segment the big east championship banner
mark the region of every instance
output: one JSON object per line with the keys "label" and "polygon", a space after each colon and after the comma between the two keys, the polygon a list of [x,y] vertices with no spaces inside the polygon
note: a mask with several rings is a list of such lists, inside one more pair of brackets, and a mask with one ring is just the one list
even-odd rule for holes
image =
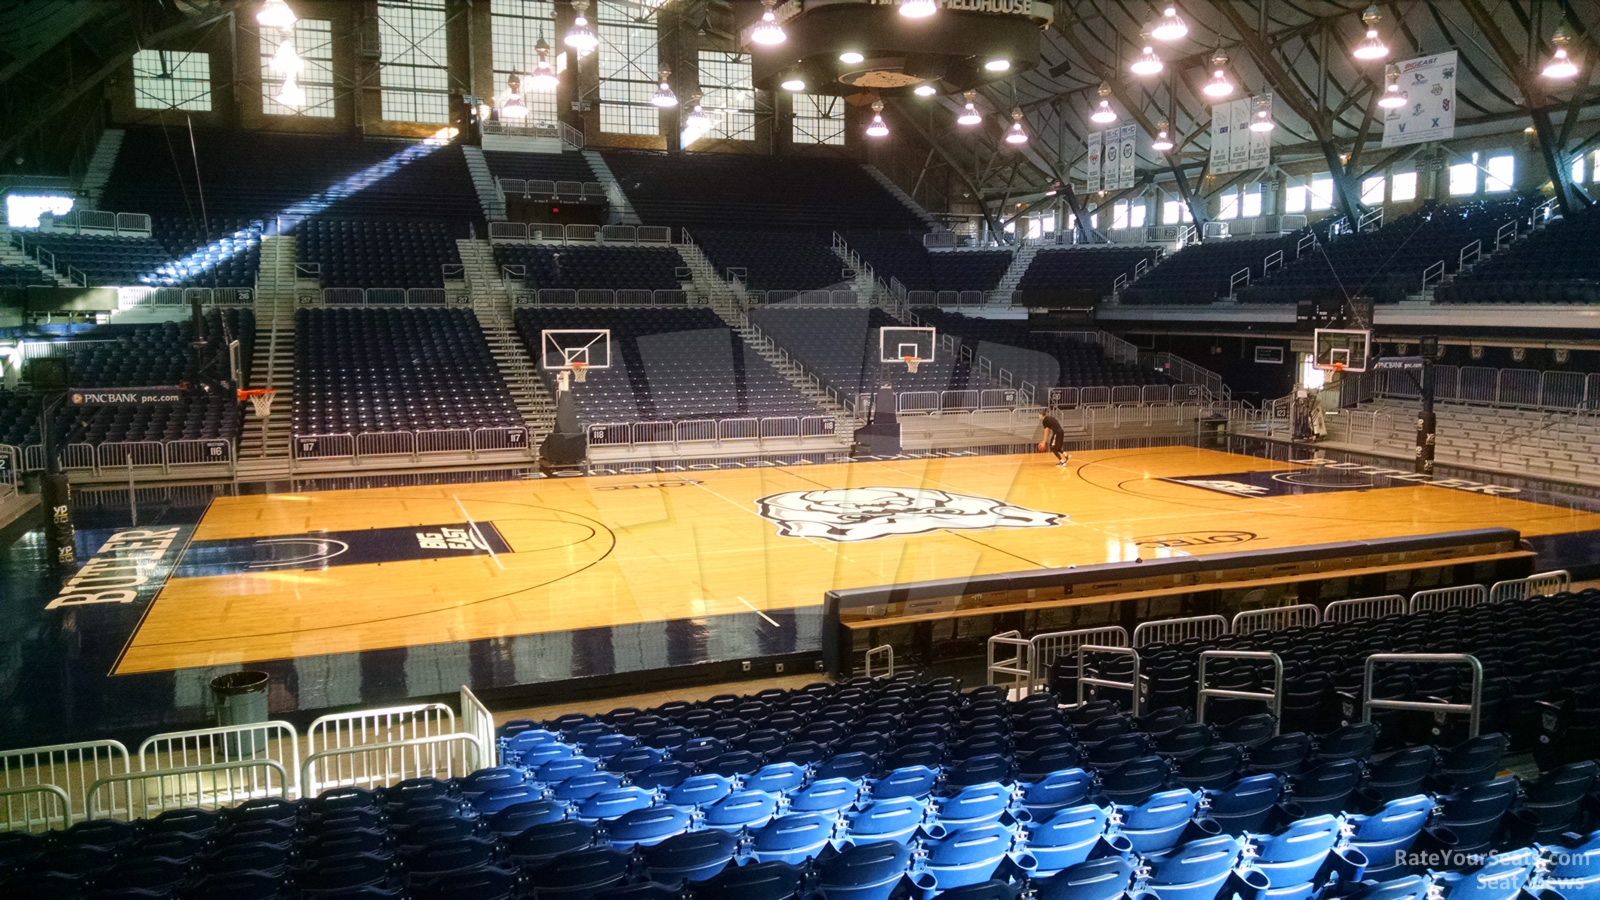
{"label": "big east championship banner", "polygon": [[1451,138],[1454,132],[1456,109],[1456,89],[1457,51],[1448,52],[1399,62],[1398,84],[1407,101],[1407,105],[1386,111],[1382,147],[1387,148]]}

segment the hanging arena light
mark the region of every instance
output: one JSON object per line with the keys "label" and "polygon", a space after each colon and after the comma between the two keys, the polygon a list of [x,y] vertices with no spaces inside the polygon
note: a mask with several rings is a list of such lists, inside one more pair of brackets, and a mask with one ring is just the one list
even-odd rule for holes
{"label": "hanging arena light", "polygon": [[1550,40],[1554,47],[1551,59],[1544,67],[1541,73],[1544,78],[1555,80],[1563,80],[1575,77],[1578,73],[1578,67],[1569,55],[1568,46],[1572,39],[1563,21],[1556,29]]}
{"label": "hanging arena light", "polygon": [[1018,145],[1028,142],[1028,137],[1022,125],[1023,112],[1018,108],[1014,108],[1011,115],[1013,121],[1005,138],[1006,142],[1014,145]]}
{"label": "hanging arena light", "polygon": [[806,83],[804,77],[798,72],[793,72],[786,76],[780,85],[784,90],[792,92],[803,92],[806,88]]}
{"label": "hanging arena light", "polygon": [[1385,109],[1397,109],[1405,106],[1407,102],[1407,96],[1399,87],[1399,72],[1397,66],[1391,64],[1387,67],[1386,76],[1386,84],[1383,93],[1378,102],[1379,107]]}
{"label": "hanging arena light", "polygon": [[764,10],[760,20],[751,33],[751,40],[755,43],[765,46],[773,46],[784,43],[787,39],[787,33],[777,21],[774,10],[775,0],[763,0]]}
{"label": "hanging arena light", "polygon": [[685,121],[685,131],[703,133],[711,128],[711,121],[705,113],[701,104],[697,101]]}
{"label": "hanging arena light", "polygon": [[651,100],[651,104],[659,108],[665,109],[674,107],[678,105],[678,100],[667,81],[670,71],[667,67],[661,67],[658,88]]}
{"label": "hanging arena light", "polygon": [[1140,55],[1130,64],[1130,70],[1133,74],[1141,76],[1150,76],[1158,74],[1164,69],[1164,64],[1160,58],[1150,46],[1145,46]]}
{"label": "hanging arena light", "polygon": [[914,93],[918,96],[925,97],[930,97],[938,94],[938,89],[931,84],[924,83],[919,85],[914,89]]}
{"label": "hanging arena light", "polygon": [[910,18],[924,18],[934,15],[938,10],[938,0],[901,0],[899,7],[899,15]]}
{"label": "hanging arena light", "polygon": [[256,20],[261,27],[285,30],[292,28],[297,20],[296,15],[284,0],[265,0],[256,14]]}
{"label": "hanging arena light", "polygon": [[273,99],[277,103],[283,106],[296,109],[303,107],[306,99],[304,90],[297,83],[293,73],[287,75],[279,92]]}
{"label": "hanging arena light", "polygon": [[1357,44],[1352,53],[1355,58],[1361,60],[1375,60],[1385,58],[1388,54],[1388,48],[1379,37],[1377,26],[1382,18],[1375,3],[1369,6],[1362,16],[1362,20],[1366,28],[1365,37]]}
{"label": "hanging arena light", "polygon": [[1174,142],[1169,138],[1168,124],[1165,120],[1159,123],[1157,135],[1151,146],[1152,150],[1158,152],[1166,152],[1174,149]]}
{"label": "hanging arena light", "polygon": [[1096,124],[1111,124],[1118,120],[1117,114],[1112,108],[1109,101],[1111,90],[1108,83],[1102,82],[1099,91],[1100,99],[1089,119]]}
{"label": "hanging arena light", "polygon": [[963,110],[956,120],[957,124],[970,127],[981,124],[983,118],[974,105],[975,91],[968,91],[964,93],[966,103]]}
{"label": "hanging arena light", "polygon": [[1164,10],[1162,15],[1150,29],[1150,36],[1156,39],[1169,42],[1183,38],[1188,32],[1188,27],[1184,21],[1178,14],[1175,6],[1167,6]]}
{"label": "hanging arena light", "polygon": [[304,64],[295,49],[292,38],[281,41],[270,62],[270,69],[277,74],[287,76],[299,74],[303,70]]}
{"label": "hanging arena light", "polygon": [[867,136],[874,138],[881,138],[889,135],[889,130],[882,117],[881,112],[884,106],[881,100],[876,100],[872,103],[873,117],[865,132]]}
{"label": "hanging arena light", "polygon": [[843,52],[839,56],[840,62],[850,65],[858,64],[864,62],[865,56],[858,51],[848,50]]}
{"label": "hanging arena light", "polygon": [[1207,97],[1216,98],[1223,98],[1231,95],[1234,90],[1234,85],[1228,79],[1224,68],[1228,60],[1220,47],[1211,59],[1213,71],[1212,76],[1203,87],[1202,91]]}
{"label": "hanging arena light", "polygon": [[528,110],[520,94],[522,85],[520,76],[513,74],[508,78],[508,93],[500,108],[500,119],[519,120],[527,118]]}
{"label": "hanging arena light", "polygon": [[552,92],[559,86],[559,79],[552,66],[549,59],[550,48],[541,34],[535,48],[537,59],[534,69],[528,76],[528,87],[532,90],[542,92]]}
{"label": "hanging arena light", "polygon": [[1253,103],[1253,113],[1248,127],[1250,131],[1257,133],[1264,133],[1272,131],[1275,126],[1271,116],[1271,95],[1264,95],[1256,98]]}
{"label": "hanging arena light", "polygon": [[590,29],[585,13],[588,4],[587,0],[574,0],[574,23],[563,39],[564,44],[575,51],[580,57],[585,56],[598,46],[599,41],[594,32]]}

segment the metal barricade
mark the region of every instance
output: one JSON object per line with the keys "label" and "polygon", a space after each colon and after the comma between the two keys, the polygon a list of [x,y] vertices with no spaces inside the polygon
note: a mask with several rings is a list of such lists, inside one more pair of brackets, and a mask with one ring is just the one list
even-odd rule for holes
{"label": "metal barricade", "polygon": [[1099,386],[1079,387],[1079,403],[1084,406],[1097,407],[1109,406],[1111,402],[1111,391],[1109,387],[1101,385]]}
{"label": "metal barricade", "polygon": [[652,292],[652,304],[659,307],[666,306],[687,306],[689,301],[689,296],[686,291],[679,289],[657,289]]}
{"label": "metal barricade", "polygon": [[152,232],[151,223],[151,218],[147,213],[115,213],[115,220],[114,227],[119,234],[131,236],[150,236]]}
{"label": "metal barricade", "polygon": [[578,304],[578,292],[572,289],[556,288],[545,288],[538,291],[537,305],[542,306],[574,306]]}
{"label": "metal barricade", "polygon": [[718,442],[724,442],[742,440],[758,440],[761,436],[759,420],[754,418],[735,418],[731,419],[723,419],[718,422]]}
{"label": "metal barricade", "polygon": [[853,290],[834,290],[829,292],[829,304],[835,306],[859,306],[859,295]]}
{"label": "metal barricade", "polygon": [[1546,371],[1541,375],[1540,396],[1542,405],[1547,408],[1564,409],[1578,409],[1585,405],[1585,387],[1586,377],[1584,373],[1572,372]]}
{"label": "metal barricade", "polygon": [[[1436,714],[1465,714],[1469,716],[1468,738],[1478,736],[1480,727],[1483,669],[1479,660],[1470,654],[1390,653],[1368,655],[1365,662],[1362,696],[1362,722],[1369,722],[1373,709],[1388,709],[1432,712]],[[1471,666],[1472,678],[1469,704],[1372,698],[1376,665],[1386,662],[1413,663],[1465,664]]]}
{"label": "metal barricade", "polygon": [[1521,369],[1501,369],[1497,378],[1496,401],[1502,405],[1536,408],[1541,405],[1541,395],[1542,374],[1539,370]]}
{"label": "metal barricade", "polygon": [[414,446],[417,453],[471,452],[475,447],[473,431],[461,427],[460,429],[428,429],[414,431]]}
{"label": "metal barricade", "polygon": [[629,444],[632,433],[629,423],[594,423],[586,426],[587,441],[590,446],[625,446]]}
{"label": "metal barricade", "polygon": [[[582,195],[586,198],[594,198],[606,196],[606,190],[600,182],[586,181],[582,183]],[[563,122],[564,127],[571,127],[566,125]]]}
{"label": "metal barricade", "polygon": [[530,447],[526,428],[518,426],[481,427],[472,432],[472,447],[474,451],[520,450],[528,451]]}
{"label": "metal barricade", "polygon": [[0,809],[6,810],[4,819],[0,819],[0,833],[32,833],[72,827],[75,822],[69,797],[62,788],[47,783],[32,786],[0,789]]}
{"label": "metal barricade", "polygon": [[490,241],[498,240],[526,240],[528,236],[528,227],[526,223],[516,222],[488,222]]}
{"label": "metal barricade", "polygon": [[454,711],[443,703],[426,703],[383,708],[359,710],[325,715],[313,721],[306,732],[308,750],[312,753],[367,744],[385,744],[421,737],[453,733],[456,729]]}
{"label": "metal barricade", "polygon": [[[1082,705],[1086,700],[1086,687],[1100,687],[1130,691],[1130,713],[1135,716],[1140,714],[1139,680],[1140,658],[1136,648],[1090,644],[1082,644],[1077,647],[1077,704]],[[1129,681],[1125,683],[1099,677],[1087,675],[1086,656],[1092,653],[1107,655],[1124,655],[1132,657],[1132,666]]]}
{"label": "metal barricade", "polygon": [[1564,569],[1535,574],[1524,578],[1504,580],[1495,583],[1489,588],[1488,603],[1494,603],[1515,600],[1524,600],[1533,597],[1563,592],[1569,590],[1571,582],[1570,573]]}
{"label": "metal barricade", "polygon": [[527,196],[541,198],[554,197],[557,193],[557,182],[546,179],[531,179],[525,182],[524,192]]}
{"label": "metal barricade", "polygon": [[676,423],[674,441],[679,444],[692,443],[708,443],[717,441],[717,421],[713,419],[682,420]]}
{"label": "metal barricade", "polygon": [[940,392],[932,391],[916,391],[896,394],[896,412],[902,414],[916,414],[937,412],[943,408],[943,404]]}
{"label": "metal barricade", "polygon": [[1498,369],[1487,367],[1469,367],[1459,368],[1458,399],[1463,402],[1468,402],[1492,404],[1496,401],[1498,392]]}
{"label": "metal barricade", "polygon": [[607,289],[589,289],[577,289],[576,304],[580,306],[589,306],[610,307],[616,305],[616,295],[614,291]]}
{"label": "metal barricade", "polygon": [[906,301],[907,305],[914,308],[933,307],[937,305],[936,300],[936,292],[926,290],[906,291]]}
{"label": "metal barricade", "polygon": [[22,462],[22,452],[15,446],[0,443],[0,497],[6,496],[16,493],[20,478]]}
{"label": "metal barricade", "polygon": [[[1015,696],[1027,696],[1030,692],[1029,641],[1021,636],[1020,631],[1012,630],[991,636],[986,643],[986,685],[996,685],[995,675],[1009,676],[1011,682],[1008,691]],[[1002,647],[1009,647],[1011,655],[1003,659],[997,659],[997,650]]]}
{"label": "metal barricade", "polygon": [[[1040,634],[1021,642],[1012,659],[1000,661],[1001,668],[996,668],[992,648],[990,655],[991,667],[996,673],[1014,675],[1014,684],[1019,678],[1026,694],[1031,693],[1047,682],[1049,669],[1058,657],[1075,653],[1079,646],[1094,645],[1119,647],[1128,645],[1128,633],[1119,626],[1102,627]],[[996,637],[1020,637],[1018,632],[1012,631]],[[994,683],[992,675],[988,683]]]}
{"label": "metal barricade", "polygon": [[79,442],[68,444],[60,448],[59,453],[60,464],[63,469],[94,469],[96,464],[96,449],[94,445]]}
{"label": "metal barricade", "polygon": [[796,438],[800,437],[799,417],[790,416],[788,417],[767,417],[759,420],[759,435],[761,439],[782,438]]}
{"label": "metal barricade", "polygon": [[979,408],[986,410],[1013,409],[1018,405],[1018,391],[1013,389],[987,389],[980,392]]}
{"label": "metal barricade", "polygon": [[309,798],[338,787],[354,787],[371,790],[387,787],[412,778],[432,778],[447,780],[466,775],[481,767],[485,751],[477,735],[466,733],[448,733],[412,738],[386,743],[357,745],[314,752],[307,757],[301,772],[302,795]]}
{"label": "metal barricade", "polygon": [[1320,611],[1316,606],[1309,604],[1296,604],[1277,608],[1245,611],[1236,614],[1230,624],[1230,632],[1236,634],[1245,634],[1258,630],[1278,631],[1293,627],[1315,627],[1320,621]]}
{"label": "metal barricade", "polygon": [[1140,402],[1144,404],[1166,404],[1172,402],[1172,388],[1168,385],[1146,385],[1141,388]]}
{"label": "metal barricade", "polygon": [[1220,615],[1205,615],[1139,623],[1132,636],[1132,647],[1139,648],[1154,643],[1174,643],[1193,638],[1209,640],[1228,632],[1229,622]]}
{"label": "metal barricade", "polygon": [[1076,407],[1079,403],[1079,387],[1054,387],[1047,390],[1047,403],[1049,408],[1056,409],[1063,409]]}
{"label": "metal barricade", "polygon": [[196,301],[203,305],[211,305],[213,301],[213,291],[208,288],[198,288],[192,287],[183,289],[182,302],[184,306],[192,306]]}
{"label": "metal barricade", "polygon": [[[100,779],[91,785],[89,794],[90,818],[119,818],[124,821],[154,818],[165,812],[188,808],[219,809],[249,800],[267,797],[287,798],[288,775],[280,764],[271,760],[246,761],[137,772]],[[107,812],[121,808],[122,813]],[[268,786],[275,782],[276,790]]]}
{"label": "metal barricade", "polygon": [[1353,598],[1329,602],[1322,610],[1322,620],[1329,622],[1347,622],[1370,618],[1380,618],[1396,615],[1405,615],[1408,611],[1408,601],[1403,595],[1391,594],[1364,598]]}
{"label": "metal barricade", "polygon": [[1488,589],[1481,585],[1462,586],[1419,591],[1412,595],[1408,608],[1408,613],[1415,614],[1419,612],[1440,610],[1459,607],[1469,607],[1483,604],[1489,601]]}
{"label": "metal barricade", "polygon": [[831,298],[831,292],[823,289],[815,289],[811,290],[805,290],[800,292],[800,303],[807,305],[825,306],[829,305]]}
{"label": "metal barricade", "polygon": [[978,290],[964,290],[959,293],[958,301],[957,305],[963,307],[982,306],[986,304],[985,292]]}
{"label": "metal barricade", "polygon": [[[1206,703],[1212,697],[1266,702],[1274,718],[1274,735],[1278,734],[1282,715],[1284,670],[1282,660],[1276,652],[1264,651],[1220,650],[1205,650],[1200,655],[1197,682],[1196,722],[1204,724]],[[1273,690],[1269,693],[1231,690],[1207,687],[1207,660],[1224,659],[1249,659],[1270,661],[1274,668]]]}
{"label": "metal barricade", "polygon": [[[248,773],[253,777],[258,775],[268,780],[248,786],[252,796],[266,796],[275,790],[291,798],[297,797],[297,786],[293,780],[299,772],[299,735],[293,725],[284,721],[256,723],[158,734],[143,740],[135,754],[141,772],[192,768],[196,766],[234,766],[258,760],[274,761],[278,767]],[[271,782],[274,771],[291,779],[287,784],[275,787]]]}
{"label": "metal barricade", "polygon": [[980,408],[983,393],[979,390],[951,390],[940,392],[939,397],[939,410],[945,412],[970,412]]}
{"label": "metal barricade", "polygon": [[[60,790],[66,799],[66,811],[73,819],[80,820],[89,817],[88,800],[91,786],[102,778],[126,774],[131,771],[129,753],[124,745],[111,739],[0,751],[0,790],[21,791],[47,786]],[[0,795],[0,809],[4,809],[5,817],[0,822],[0,831],[21,830],[23,822],[32,814],[25,807],[27,801]],[[105,809],[106,814],[125,813],[125,809]]]}
{"label": "metal barricade", "polygon": [[360,306],[365,303],[366,295],[364,290],[359,288],[323,288],[322,293],[322,299],[325,306]]}
{"label": "metal barricade", "polygon": [[[444,288],[419,288],[405,289],[405,295],[404,304],[412,306],[444,306],[448,297]],[[398,289],[375,289],[379,290],[400,290]]]}
{"label": "metal barricade", "polygon": [[463,685],[459,691],[460,723],[464,733],[475,735],[481,752],[487,755],[479,761],[482,766],[496,766],[500,764],[494,719],[492,714],[468,687]]}
{"label": "metal barricade", "polygon": [[563,225],[554,223],[535,223],[528,226],[528,240],[535,242],[548,243],[565,242],[565,229]]}
{"label": "metal barricade", "polygon": [[[895,670],[894,657],[894,650],[891,645],[885,644],[871,648],[865,652],[864,673],[867,678],[892,678]],[[883,658],[885,665],[883,672],[879,674],[874,674],[873,661],[875,657]]]}
{"label": "metal barricade", "polygon": [[619,289],[613,292],[613,303],[618,306],[632,306],[647,307],[653,305],[654,297],[654,291],[646,289]]}
{"label": "metal barricade", "polygon": [[834,437],[837,432],[837,422],[834,416],[807,416],[800,419],[800,438]]}
{"label": "metal barricade", "polygon": [[365,303],[369,306],[402,306],[406,304],[408,298],[407,289],[401,288],[370,288],[365,291]]}
{"label": "metal barricade", "polygon": [[568,243],[576,242],[583,243],[593,243],[597,241],[601,226],[577,224],[567,224],[565,228],[565,238]]}
{"label": "metal barricade", "polygon": [[601,230],[601,237],[603,242],[608,244],[633,245],[636,241],[636,232],[634,226],[617,224],[603,226]]}
{"label": "metal barricade", "polygon": [[581,198],[583,195],[583,183],[578,181],[557,180],[555,183],[555,189],[554,193],[558,196],[562,196],[574,198]]}
{"label": "metal barricade", "polygon": [[299,459],[314,459],[347,458],[355,456],[355,440],[352,434],[339,434],[311,435],[294,435],[293,442],[294,458]]}
{"label": "metal barricade", "polygon": [[417,436],[413,431],[371,431],[355,434],[355,456],[359,458],[377,456],[414,456],[417,451]]}
{"label": "metal barricade", "polygon": [[630,442],[634,445],[661,444],[672,444],[675,437],[675,430],[674,423],[670,421],[651,421],[632,423]]}
{"label": "metal barricade", "polygon": [[636,226],[636,241],[640,244],[671,244],[671,228],[667,226]]}
{"label": "metal barricade", "polygon": [[1139,386],[1126,385],[1112,386],[1109,390],[1109,397],[1111,405],[1134,405],[1139,403],[1141,399],[1141,390]]}

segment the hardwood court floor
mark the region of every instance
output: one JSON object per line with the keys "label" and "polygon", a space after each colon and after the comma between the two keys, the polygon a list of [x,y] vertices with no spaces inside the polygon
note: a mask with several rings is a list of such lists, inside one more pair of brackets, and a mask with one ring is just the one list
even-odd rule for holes
{"label": "hardwood court floor", "polygon": [[[1181,552],[1206,553],[1503,526],[1534,536],[1600,529],[1600,515],[1446,487],[1424,486],[1201,449],[1173,448],[1080,452],[1063,471],[1048,454],[943,458],[218,498],[204,517],[177,573],[159,594],[116,666],[117,675],[818,605],[827,589],[1132,559]],[[190,560],[264,539],[301,547],[318,535],[381,550],[260,569],[237,562],[210,574]],[[861,538],[861,528],[918,532],[842,542],[823,536],[781,536],[778,524],[762,515],[759,497],[832,520],[836,530]],[[496,557],[475,549],[454,556],[419,548],[417,537],[465,523],[464,513],[499,538]],[[968,494],[947,516],[925,514],[929,496],[907,490]],[[1163,480],[1175,476],[1223,481],[1257,495],[1241,496]],[[801,493],[871,487],[897,490],[842,495]],[[868,497],[888,500],[876,506],[837,506]]]}

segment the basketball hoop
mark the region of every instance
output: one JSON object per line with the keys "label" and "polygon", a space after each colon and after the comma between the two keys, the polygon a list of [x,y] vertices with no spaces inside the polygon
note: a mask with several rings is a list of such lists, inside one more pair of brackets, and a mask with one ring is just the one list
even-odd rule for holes
{"label": "basketball hoop", "polygon": [[906,365],[909,373],[916,374],[921,360],[917,357],[908,355],[901,358]]}
{"label": "basketball hoop", "polygon": [[277,390],[273,389],[252,389],[237,391],[239,401],[249,400],[257,417],[264,418],[269,416]]}
{"label": "basketball hoop", "polygon": [[1346,367],[1344,362],[1334,362],[1331,367],[1333,372],[1338,373],[1342,373]]}
{"label": "basketball hoop", "polygon": [[571,370],[572,370],[575,382],[580,383],[585,383],[586,379],[586,371],[588,364],[584,362],[574,361],[568,364]]}

